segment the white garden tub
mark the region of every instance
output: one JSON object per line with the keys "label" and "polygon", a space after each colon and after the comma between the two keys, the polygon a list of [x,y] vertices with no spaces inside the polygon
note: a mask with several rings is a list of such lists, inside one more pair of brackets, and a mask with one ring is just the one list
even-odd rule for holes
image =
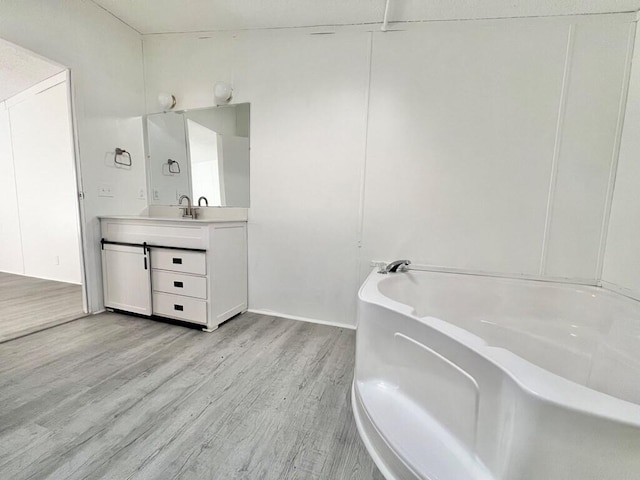
{"label": "white garden tub", "polygon": [[357,427],[372,457],[387,479],[473,480],[478,479],[509,480],[613,480],[640,479],[640,303],[595,287],[434,272],[413,271],[383,275],[372,272],[359,292],[356,365],[352,396]]}

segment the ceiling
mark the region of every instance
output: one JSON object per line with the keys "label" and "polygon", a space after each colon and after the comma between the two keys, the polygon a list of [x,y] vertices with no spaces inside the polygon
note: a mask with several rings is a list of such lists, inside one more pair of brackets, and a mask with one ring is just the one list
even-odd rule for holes
{"label": "ceiling", "polygon": [[0,101],[5,100],[54,75],[64,70],[64,68],[58,65],[45,60],[31,52],[4,40],[0,39]]}
{"label": "ceiling", "polygon": [[[97,4],[142,34],[248,29],[297,27],[331,25],[341,25],[382,22],[386,0],[92,0]],[[562,15],[637,11],[640,7],[640,0],[390,0],[389,21],[415,21]]]}

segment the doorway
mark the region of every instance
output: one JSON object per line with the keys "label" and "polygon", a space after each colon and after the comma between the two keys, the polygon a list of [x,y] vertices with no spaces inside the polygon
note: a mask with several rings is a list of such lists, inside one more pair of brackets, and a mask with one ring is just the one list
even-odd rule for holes
{"label": "doorway", "polygon": [[86,312],[86,301],[78,193],[79,168],[76,159],[71,102],[70,73],[67,68],[13,44],[0,39],[0,172],[0,316],[0,342],[15,338],[84,316]]}

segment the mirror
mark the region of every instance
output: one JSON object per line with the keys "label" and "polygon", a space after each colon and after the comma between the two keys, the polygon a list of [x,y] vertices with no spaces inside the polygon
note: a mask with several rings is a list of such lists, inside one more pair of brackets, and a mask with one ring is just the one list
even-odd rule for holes
{"label": "mirror", "polygon": [[145,123],[145,143],[148,165],[149,205],[177,205],[181,195],[188,195],[196,206],[200,197],[205,196],[209,206],[249,207],[249,135],[250,105],[249,103],[180,111],[171,111],[147,115]]}

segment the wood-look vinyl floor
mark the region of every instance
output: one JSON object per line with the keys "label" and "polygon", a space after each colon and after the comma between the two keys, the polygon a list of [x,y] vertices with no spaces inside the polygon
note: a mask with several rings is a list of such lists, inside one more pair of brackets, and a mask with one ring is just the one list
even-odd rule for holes
{"label": "wood-look vinyl floor", "polygon": [[280,479],[383,479],[368,455],[358,435],[351,412],[349,392],[353,373],[355,333],[351,330],[247,313],[230,320],[212,334],[136,317],[107,313],[85,318],[21,338],[0,344],[0,479]]}
{"label": "wood-look vinyl floor", "polygon": [[83,316],[82,287],[78,285],[23,276],[0,272],[0,342],[26,335]]}

